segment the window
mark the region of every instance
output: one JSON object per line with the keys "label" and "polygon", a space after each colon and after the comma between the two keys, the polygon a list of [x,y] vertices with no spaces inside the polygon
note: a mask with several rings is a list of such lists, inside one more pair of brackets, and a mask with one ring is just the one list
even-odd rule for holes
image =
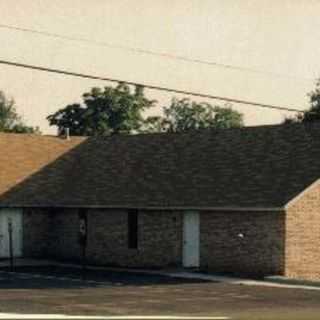
{"label": "window", "polygon": [[78,219],[79,217],[78,224],[79,222],[78,230],[79,242],[81,246],[85,247],[87,243],[87,234],[88,230],[87,225],[87,211],[88,210],[80,208],[78,212]]}
{"label": "window", "polygon": [[128,248],[133,249],[137,249],[138,247],[138,210],[128,210]]}

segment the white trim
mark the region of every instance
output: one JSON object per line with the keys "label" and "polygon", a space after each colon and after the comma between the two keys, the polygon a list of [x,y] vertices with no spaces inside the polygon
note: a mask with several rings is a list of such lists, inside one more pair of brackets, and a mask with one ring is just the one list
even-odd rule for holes
{"label": "white trim", "polygon": [[182,261],[183,267],[187,267],[200,268],[200,216],[198,211],[185,211],[183,214],[183,230],[182,235],[183,233],[182,256]]}
{"label": "white trim", "polygon": [[307,193],[319,185],[320,179],[318,179],[316,180],[301,192],[298,194],[287,203],[284,208],[286,210],[288,209],[298,201]]}
{"label": "white trim", "polygon": [[60,208],[77,209],[81,208],[94,209],[130,209],[153,210],[183,210],[212,211],[266,211],[270,212],[277,211],[284,211],[286,207],[234,207],[230,206],[222,207],[224,206],[218,207],[210,207],[202,206],[204,207],[182,206],[131,206],[109,205],[76,205],[78,204],[70,205],[10,205],[6,204],[2,205],[0,203],[0,208],[24,208],[22,209],[29,208]]}
{"label": "white trim", "polygon": [[19,258],[23,256],[23,209],[19,208],[0,208],[0,224],[0,232],[3,239],[0,239],[1,245],[0,258],[9,258],[10,254],[10,244],[8,226],[9,220],[11,220],[13,231],[12,235],[13,247],[13,254],[15,258]]}

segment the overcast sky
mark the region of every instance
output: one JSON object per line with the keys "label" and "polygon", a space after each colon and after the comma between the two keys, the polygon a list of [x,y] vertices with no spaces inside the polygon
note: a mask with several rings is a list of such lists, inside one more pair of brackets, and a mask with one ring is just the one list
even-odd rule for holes
{"label": "overcast sky", "polygon": [[[174,0],[92,0],[88,1],[70,0],[0,0],[1,24],[5,24],[116,44],[201,59],[287,75],[288,77],[271,76],[267,74],[246,72],[190,63],[76,42],[56,39],[0,28],[0,59],[4,59],[79,72],[187,90],[303,109],[308,107],[307,93],[315,87],[315,80],[320,74],[320,1],[314,0]],[[92,87],[108,85],[106,82],[87,80],[0,65],[0,89],[16,100],[18,110],[29,125],[39,125],[43,133],[56,133],[47,126],[46,116],[67,104],[81,101],[81,95]],[[283,120],[285,113],[246,106],[234,106],[244,114],[247,125],[277,123]],[[156,98],[164,105],[171,96],[148,91],[149,98]]]}

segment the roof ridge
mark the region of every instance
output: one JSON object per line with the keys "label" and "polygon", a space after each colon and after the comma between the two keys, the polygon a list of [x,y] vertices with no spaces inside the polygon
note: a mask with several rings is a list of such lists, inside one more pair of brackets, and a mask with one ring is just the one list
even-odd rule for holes
{"label": "roof ridge", "polygon": [[[272,128],[277,128],[302,127],[302,126],[307,127],[320,126],[320,122],[314,122],[304,123],[301,122],[297,123],[282,124],[284,123],[276,124],[252,125],[240,127],[222,128],[213,128],[211,127],[199,129],[193,129],[184,131],[174,132],[142,132],[131,134],[104,135],[91,136],[87,136],[81,135],[82,136],[74,135],[69,136],[76,139],[95,138],[101,138],[130,137],[138,137],[142,136],[145,137],[149,136],[170,135],[183,135],[198,134],[214,132],[223,132],[239,130],[243,131],[248,130],[252,130]],[[62,139],[59,136],[50,134],[24,133],[0,132],[0,135],[16,136],[23,137],[29,136],[30,137],[49,138],[53,138]]]}
{"label": "roof ridge", "polygon": [[[23,133],[5,132],[0,132],[0,136],[15,137],[19,137],[23,138],[27,137],[42,138],[49,138],[63,140],[67,140],[63,138],[56,135],[46,134],[27,133]],[[80,139],[84,139],[89,137],[87,136],[70,136],[70,138]]]}
{"label": "roof ridge", "polygon": [[248,130],[263,129],[270,128],[278,128],[301,127],[320,126],[320,122],[310,122],[308,123],[290,123],[286,124],[282,123],[278,124],[274,124],[256,125],[239,127],[223,128],[215,128],[211,127],[199,129],[193,129],[184,131],[174,132],[144,132],[132,134],[123,134],[100,136],[92,136],[88,138],[105,138],[124,137],[128,137],[153,136],[157,136],[164,135],[162,136],[173,135],[183,135],[198,134],[216,132],[223,132],[239,130],[243,131]]}

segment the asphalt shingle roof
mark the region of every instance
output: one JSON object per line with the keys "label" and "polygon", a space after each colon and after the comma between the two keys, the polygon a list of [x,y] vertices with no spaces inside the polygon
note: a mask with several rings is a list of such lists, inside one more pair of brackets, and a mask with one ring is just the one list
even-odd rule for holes
{"label": "asphalt shingle roof", "polygon": [[68,141],[55,137],[0,134],[0,206],[71,206],[142,207],[187,207],[191,208],[226,207],[259,207],[268,208],[281,207],[320,177],[320,124],[304,125],[303,124],[253,127],[219,130],[211,130],[174,134],[151,134],[128,136],[118,136],[91,138],[72,138]]}

